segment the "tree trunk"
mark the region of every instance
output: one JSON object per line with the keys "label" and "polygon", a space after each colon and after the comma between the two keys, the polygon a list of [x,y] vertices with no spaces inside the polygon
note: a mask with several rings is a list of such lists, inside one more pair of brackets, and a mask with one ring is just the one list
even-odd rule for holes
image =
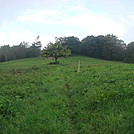
{"label": "tree trunk", "polygon": [[58,58],[56,57],[55,57],[55,61],[56,63]]}
{"label": "tree trunk", "polygon": [[78,63],[78,71],[76,72],[80,72],[80,60]]}
{"label": "tree trunk", "polygon": [[58,64],[59,64],[58,57],[55,57],[55,63]]}

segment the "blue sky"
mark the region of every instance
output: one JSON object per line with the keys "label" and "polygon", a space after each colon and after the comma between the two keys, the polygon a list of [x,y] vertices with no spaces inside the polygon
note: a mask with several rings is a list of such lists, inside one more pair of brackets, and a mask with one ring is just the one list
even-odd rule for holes
{"label": "blue sky", "polygon": [[84,38],[89,35],[100,35],[113,34],[123,40],[127,43],[134,41],[134,7],[133,9],[134,1],[132,0],[75,0],[0,0],[0,45],[8,44],[13,45],[17,45],[22,41],[33,42],[35,38],[39,35],[44,47],[49,42],[54,40],[54,37],[75,36],[79,38],[80,40]]}

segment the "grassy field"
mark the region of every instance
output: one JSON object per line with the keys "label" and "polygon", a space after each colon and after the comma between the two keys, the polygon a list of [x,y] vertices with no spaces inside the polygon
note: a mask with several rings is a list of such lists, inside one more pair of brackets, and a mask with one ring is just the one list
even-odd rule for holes
{"label": "grassy field", "polygon": [[[129,64],[99,60],[91,58],[78,56],[66,58],[67,59],[62,58],[59,60],[61,64],[57,65],[49,65],[48,63],[53,60],[46,60],[42,58],[35,58],[11,61],[10,62],[0,63],[0,134],[133,134],[134,132],[134,64]],[[81,62],[81,72],[77,72],[77,66],[79,59]]]}

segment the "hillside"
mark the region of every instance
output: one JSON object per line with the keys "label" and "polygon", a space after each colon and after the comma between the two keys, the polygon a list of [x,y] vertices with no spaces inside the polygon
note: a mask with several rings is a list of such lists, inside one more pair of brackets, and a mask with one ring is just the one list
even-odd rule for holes
{"label": "hillside", "polygon": [[[12,61],[3,63],[0,63],[0,134],[133,134],[134,130],[134,64],[126,64],[124,63],[99,60],[91,58],[78,56],[66,58],[61,58],[60,61],[61,64],[57,65],[51,65],[47,64],[52,60],[46,60],[42,58],[36,58],[17,60]],[[81,72],[77,72],[77,66],[79,59],[81,62]]]}

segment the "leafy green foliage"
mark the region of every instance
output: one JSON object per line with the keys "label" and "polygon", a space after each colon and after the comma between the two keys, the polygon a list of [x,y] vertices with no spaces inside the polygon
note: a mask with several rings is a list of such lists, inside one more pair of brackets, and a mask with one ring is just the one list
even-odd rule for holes
{"label": "leafy green foliage", "polygon": [[121,61],[123,61],[124,60],[126,44],[121,40],[119,40],[116,36],[112,35],[108,35],[104,36],[102,35],[100,35],[95,37],[93,36],[88,36],[81,41],[82,42],[81,47],[82,55],[84,55],[96,58],[108,60]]}
{"label": "leafy green foliage", "polygon": [[104,36],[105,35],[92,36],[94,35],[88,36],[80,41],[79,38],[72,36],[68,37],[64,37],[62,43],[63,46],[66,46],[71,50],[72,54],[81,55],[92,57],[100,59],[116,61],[120,61],[124,62],[133,63],[134,61],[134,57],[133,52],[134,54],[133,46],[133,42],[132,42],[127,45],[125,44],[123,40],[118,39],[118,37],[112,34],[109,34]]}
{"label": "leafy green foliage", "polygon": [[64,37],[62,41],[62,45],[65,46],[66,46],[70,49],[72,54],[80,54],[81,50],[79,49],[81,49],[80,45],[80,41],[79,38],[72,36],[68,37]]}
{"label": "leafy green foliage", "polygon": [[70,55],[70,49],[72,54],[87,56],[100,59],[115,61],[118,61],[130,63],[134,63],[134,51],[133,47],[134,42],[129,43],[128,45],[122,40],[118,39],[118,37],[112,34],[108,34],[108,35],[88,36],[80,41],[79,38],[73,36],[56,38],[56,39],[55,43],[50,42],[47,47],[44,48],[41,53],[41,43],[39,40],[39,36],[34,40],[36,41],[32,43],[30,47],[28,42],[22,42],[18,45],[11,47],[9,45],[5,45],[0,47],[0,62],[8,61],[18,59],[34,57],[37,57],[41,55],[46,57],[50,57],[55,59],[55,62],[51,62],[51,64],[55,64],[59,63],[58,58],[64,56]]}
{"label": "leafy green foliage", "polygon": [[0,47],[0,62],[3,62],[13,60],[27,58],[34,57],[38,57],[40,54],[41,46],[41,42],[37,39],[39,39],[39,35],[36,40],[35,39],[35,43],[34,41],[31,46],[30,46],[28,42],[21,42],[19,45],[15,45],[11,47],[9,45],[5,45]]}
{"label": "leafy green foliage", "polygon": [[[47,65],[51,60],[40,58],[33,58],[29,59],[17,60],[1,63],[0,64],[0,133],[3,134],[40,134],[44,133],[51,134],[75,134],[73,133],[82,134],[82,133],[89,134],[132,134],[134,131],[133,123],[134,124],[134,77],[134,65],[117,62],[104,61],[86,57],[78,56],[71,56],[66,59],[63,58],[59,59],[62,63],[61,65]],[[81,63],[81,72],[77,73],[77,64],[80,59]]]}
{"label": "leafy green foliage", "polygon": [[129,43],[126,49],[126,51],[125,62],[132,63],[134,63],[134,42],[130,42],[132,43]]}
{"label": "leafy green foliage", "polygon": [[55,63],[58,63],[58,61],[57,61],[59,57],[65,57],[71,54],[71,52],[68,48],[67,50],[67,47],[62,45],[62,39],[61,38],[57,38],[55,43],[50,42],[47,47],[46,46],[44,50],[42,50],[42,54],[41,55],[45,57],[53,57],[55,59]]}

